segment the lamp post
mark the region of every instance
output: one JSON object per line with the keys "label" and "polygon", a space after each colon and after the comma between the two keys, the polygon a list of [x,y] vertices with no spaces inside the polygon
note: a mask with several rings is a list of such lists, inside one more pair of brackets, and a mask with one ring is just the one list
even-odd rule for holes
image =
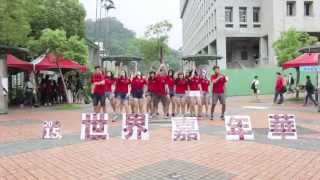
{"label": "lamp post", "polygon": [[109,15],[109,11],[112,9],[115,9],[115,6],[113,1],[111,0],[106,0],[104,6],[105,11],[105,15],[107,23],[106,31],[108,31],[105,34],[105,45],[106,55],[111,55],[111,50],[110,31],[111,21],[112,20],[108,19]]}
{"label": "lamp post", "polygon": [[[111,9],[115,9],[115,6],[113,1],[111,0],[104,0],[103,9],[104,7],[105,13],[106,28],[104,28],[104,40],[103,44],[104,48],[104,56],[110,56],[111,54],[111,49],[110,32],[111,20],[107,17],[109,17],[109,12]],[[103,64],[103,66],[107,67],[107,64]]]}

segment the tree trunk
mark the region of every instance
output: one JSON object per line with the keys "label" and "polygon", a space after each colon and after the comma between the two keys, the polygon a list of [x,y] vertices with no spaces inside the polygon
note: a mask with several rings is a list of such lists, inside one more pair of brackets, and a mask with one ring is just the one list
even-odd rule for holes
{"label": "tree trunk", "polygon": [[66,95],[67,103],[70,104],[72,103],[70,97],[68,95],[67,88],[63,74],[58,62],[58,58],[56,56],[56,64],[59,70],[60,76],[62,80],[63,85],[65,94]]}
{"label": "tree trunk", "polygon": [[164,56],[163,58],[164,55],[163,48],[164,47],[160,46],[160,63],[163,64],[164,64]]}
{"label": "tree trunk", "polygon": [[30,75],[32,78],[31,80],[34,86],[34,96],[35,100],[34,105],[37,106],[41,103],[39,103],[38,92],[38,81],[37,83],[38,77],[37,79],[38,75],[35,71],[32,71]]}
{"label": "tree trunk", "polygon": [[7,114],[8,112],[8,91],[7,93],[3,92],[5,91],[3,86],[2,81],[5,79],[7,79],[7,66],[5,54],[0,54],[0,114]]}
{"label": "tree trunk", "polygon": [[299,86],[298,88],[300,81],[300,70],[298,66],[296,69],[297,78],[296,79],[296,98],[299,98]]}

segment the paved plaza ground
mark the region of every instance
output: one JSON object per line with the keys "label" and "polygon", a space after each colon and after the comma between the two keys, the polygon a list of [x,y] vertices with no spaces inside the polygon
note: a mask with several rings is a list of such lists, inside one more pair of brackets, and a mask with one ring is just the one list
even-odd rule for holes
{"label": "paved plaza ground", "polygon": [[[171,138],[171,127],[169,122],[150,122],[150,141],[121,141],[121,122],[115,122],[110,125],[111,140],[101,141],[80,141],[80,132],[81,112],[90,111],[90,106],[84,106],[80,109],[70,110],[59,110],[55,108],[23,109],[11,109],[9,115],[0,115],[0,179],[103,179],[107,180],[114,179],[143,179],[150,180],[154,179],[175,180],[204,179],[303,179],[320,179],[320,115],[313,106],[305,107],[298,103],[292,102],[287,102],[283,105],[272,105],[272,96],[264,96],[261,102],[257,103],[251,102],[251,97],[234,97],[228,98],[228,106],[227,115],[251,115],[255,136],[255,141],[245,141],[233,142],[225,140],[224,122],[220,120],[200,120],[200,126],[201,140],[196,142],[180,142],[172,143]],[[298,140],[267,140],[267,129],[268,125],[267,118],[267,113],[292,113],[296,115],[297,121]],[[63,140],[40,140],[41,128],[41,123],[45,120],[58,120],[62,122],[63,134]]]}

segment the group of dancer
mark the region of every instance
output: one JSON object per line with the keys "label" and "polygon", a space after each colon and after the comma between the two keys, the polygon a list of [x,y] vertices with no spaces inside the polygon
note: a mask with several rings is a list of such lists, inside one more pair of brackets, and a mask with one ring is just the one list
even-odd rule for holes
{"label": "group of dancer", "polygon": [[[163,63],[157,71],[150,71],[147,75],[143,75],[138,71],[129,76],[126,69],[122,65],[118,66],[114,75],[111,71],[103,71],[100,66],[96,66],[91,78],[92,88],[92,95],[94,110],[97,113],[103,112],[106,113],[106,102],[110,102],[111,109],[115,115],[113,119],[114,121],[120,113],[148,113],[151,118],[159,115],[159,105],[161,102],[163,115],[166,118],[177,116],[184,116],[209,117],[213,120],[215,107],[218,101],[221,103],[222,107],[220,119],[224,120],[224,114],[226,109],[225,84],[229,81],[227,77],[220,73],[220,69],[217,65],[213,67],[214,73],[209,80],[205,71],[197,72],[195,64],[190,72],[174,72],[174,70],[168,68]],[[210,93],[210,86],[212,86],[212,93]],[[211,111],[208,110],[211,103]],[[210,103],[210,96],[212,99]]]}

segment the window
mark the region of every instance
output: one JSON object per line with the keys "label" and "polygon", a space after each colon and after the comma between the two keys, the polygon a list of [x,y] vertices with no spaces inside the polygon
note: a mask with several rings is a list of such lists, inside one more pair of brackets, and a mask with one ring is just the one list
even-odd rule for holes
{"label": "window", "polygon": [[288,1],[287,4],[287,16],[295,16],[296,12],[296,2],[294,1]]}
{"label": "window", "polygon": [[254,7],[253,10],[253,22],[255,23],[259,23],[260,21],[260,7]]}
{"label": "window", "polygon": [[232,23],[233,21],[233,8],[231,7],[226,7],[225,10],[225,22],[228,23]]}
{"label": "window", "polygon": [[311,1],[305,1],[304,4],[304,15],[307,16],[313,16],[313,2]]}
{"label": "window", "polygon": [[241,60],[248,60],[248,52],[246,50],[242,50],[244,51],[241,51]]}
{"label": "window", "polygon": [[247,21],[247,8],[245,7],[240,7],[239,9],[239,13],[240,23],[246,23]]}

